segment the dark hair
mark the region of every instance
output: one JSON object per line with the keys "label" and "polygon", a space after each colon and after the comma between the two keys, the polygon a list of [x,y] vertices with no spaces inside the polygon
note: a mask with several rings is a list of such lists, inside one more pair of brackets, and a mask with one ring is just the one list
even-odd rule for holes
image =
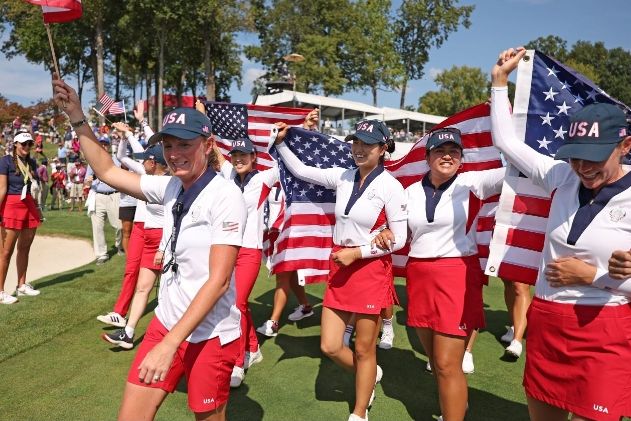
{"label": "dark hair", "polygon": [[[391,137],[387,137],[385,143],[386,147],[386,151],[389,155],[395,151],[395,142],[393,138]],[[379,158],[379,165],[383,165],[385,161],[385,154]]]}

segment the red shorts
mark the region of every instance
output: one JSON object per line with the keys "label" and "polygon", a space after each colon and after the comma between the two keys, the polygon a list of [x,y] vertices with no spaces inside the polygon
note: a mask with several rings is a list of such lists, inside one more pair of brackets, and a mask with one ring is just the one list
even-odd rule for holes
{"label": "red shorts", "polygon": [[[375,258],[359,259],[347,267],[340,267],[330,258],[330,270],[323,302],[323,306],[339,310],[363,314],[379,314],[382,309],[398,302],[394,288],[391,256],[387,255]],[[332,252],[339,251],[342,247],[334,246]]]}
{"label": "red shorts", "polygon": [[154,270],[161,270],[161,265],[154,265],[153,261],[161,240],[162,234],[162,228],[144,228],[144,242],[141,260],[140,267],[149,269]]}
{"label": "red shorts", "polygon": [[230,389],[230,378],[239,350],[239,341],[235,340],[221,347],[219,337],[197,343],[184,342],[178,347],[171,366],[164,381],[148,384],[140,381],[138,367],[148,352],[160,342],[168,332],[168,331],[155,316],[147,328],[145,335],[129,371],[127,381],[133,384],[146,387],[157,388],[172,393],[183,375],[187,377],[188,399],[188,404],[193,412],[204,412],[213,411],[228,401]]}
{"label": "red shorts", "polygon": [[0,213],[2,216],[2,221],[1,225],[6,228],[18,230],[36,228],[41,224],[40,219],[40,215],[34,200],[30,194],[27,194],[24,200],[20,200],[20,195],[7,194],[0,207]]}
{"label": "red shorts", "polygon": [[526,362],[523,384],[526,392],[531,397],[585,418],[596,420],[618,420],[623,416],[631,416],[631,305],[605,306],[594,306],[563,304],[535,298],[528,309],[528,331]]}
{"label": "red shorts", "polygon": [[465,336],[473,329],[481,328],[485,326],[482,291],[484,279],[477,256],[436,258],[429,259],[409,258],[406,269],[407,279],[406,287],[408,299],[407,318],[407,325],[416,328],[428,328],[438,332],[450,335]]}

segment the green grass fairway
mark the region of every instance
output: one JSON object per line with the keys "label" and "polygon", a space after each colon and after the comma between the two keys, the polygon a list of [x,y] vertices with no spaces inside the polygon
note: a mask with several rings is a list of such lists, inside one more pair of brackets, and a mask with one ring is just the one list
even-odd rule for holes
{"label": "green grass fairway", "polygon": [[[94,318],[110,310],[117,296],[123,272],[124,258],[115,256],[106,264],[98,267],[93,264],[33,282],[43,293],[38,297],[21,299],[19,304],[0,307],[0,395],[2,399],[0,420],[115,420],[128,369],[135,353],[114,349],[100,339],[99,334],[110,330]],[[284,314],[280,334],[275,338],[262,340],[263,362],[250,369],[243,385],[232,393],[228,409],[229,419],[249,421],[346,420],[354,401],[354,379],[321,355],[319,348],[319,322],[323,285],[308,286],[309,297],[316,306],[316,315],[296,323],[286,323],[286,316],[296,304],[293,297]],[[516,362],[503,360],[503,347],[497,339],[506,331],[507,316],[502,297],[502,283],[493,279],[485,292],[486,312],[488,328],[480,335],[474,351],[476,373],[468,376],[470,389],[468,420],[528,420],[522,385],[523,358]],[[396,307],[395,346],[392,350],[378,350],[378,360],[384,371],[384,377],[377,389],[377,399],[370,413],[370,420],[431,420],[439,414],[434,378],[424,372],[426,360],[415,334],[404,326],[405,314],[401,307]],[[90,221],[83,213],[47,212],[47,221],[40,232],[90,238]],[[260,325],[271,312],[274,282],[262,269],[250,300],[255,324]],[[190,420],[194,417],[187,407],[185,388],[181,383],[180,389],[168,397],[157,416],[158,420]],[[151,315],[147,313],[137,329],[139,342]],[[404,282],[397,279],[397,292],[405,304]],[[31,264],[36,264],[36,256],[31,256]],[[154,310],[155,299],[148,310]]]}

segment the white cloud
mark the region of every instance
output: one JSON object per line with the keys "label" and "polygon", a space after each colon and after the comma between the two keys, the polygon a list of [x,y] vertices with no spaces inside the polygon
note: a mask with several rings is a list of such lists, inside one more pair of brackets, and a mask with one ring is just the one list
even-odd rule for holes
{"label": "white cloud", "polygon": [[245,90],[252,87],[254,81],[261,76],[266,73],[264,69],[252,67],[244,68],[244,76],[243,81]]}
{"label": "white cloud", "polygon": [[433,80],[444,71],[444,69],[431,67],[428,72],[428,73],[431,79]]}

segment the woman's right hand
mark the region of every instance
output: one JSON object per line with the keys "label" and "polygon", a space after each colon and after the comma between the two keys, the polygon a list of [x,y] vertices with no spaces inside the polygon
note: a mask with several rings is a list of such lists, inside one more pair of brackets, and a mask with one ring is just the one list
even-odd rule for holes
{"label": "woman's right hand", "polygon": [[395,239],[394,235],[390,229],[386,228],[379,233],[372,241],[372,245],[376,246],[381,249],[385,251],[391,251]]}
{"label": "woman's right hand", "polygon": [[67,84],[54,72],[52,81],[53,91],[53,98],[56,105],[62,109],[68,116],[71,122],[76,122],[85,118],[81,107],[80,100],[75,90]]}
{"label": "woman's right hand", "polygon": [[145,101],[141,100],[137,102],[136,107],[133,112],[135,117],[138,122],[141,122],[144,118],[144,102]]}
{"label": "woman's right hand", "polygon": [[613,252],[609,260],[608,265],[609,276],[614,279],[620,280],[624,280],[631,277],[631,251],[618,250]]}
{"label": "woman's right hand", "polygon": [[526,54],[526,50],[522,47],[518,47],[515,49],[511,48],[503,51],[499,54],[499,57],[491,72],[492,80],[492,87],[503,87],[507,86],[509,74],[518,66],[519,62],[524,56]]}
{"label": "woman's right hand", "polygon": [[154,266],[158,266],[162,267],[164,258],[164,252],[160,250],[157,250],[154,256],[153,262]]}
{"label": "woman's right hand", "polygon": [[276,128],[277,126],[278,131],[274,144],[277,145],[283,142],[284,139],[290,126],[287,124],[283,122],[279,122],[275,123]]}

